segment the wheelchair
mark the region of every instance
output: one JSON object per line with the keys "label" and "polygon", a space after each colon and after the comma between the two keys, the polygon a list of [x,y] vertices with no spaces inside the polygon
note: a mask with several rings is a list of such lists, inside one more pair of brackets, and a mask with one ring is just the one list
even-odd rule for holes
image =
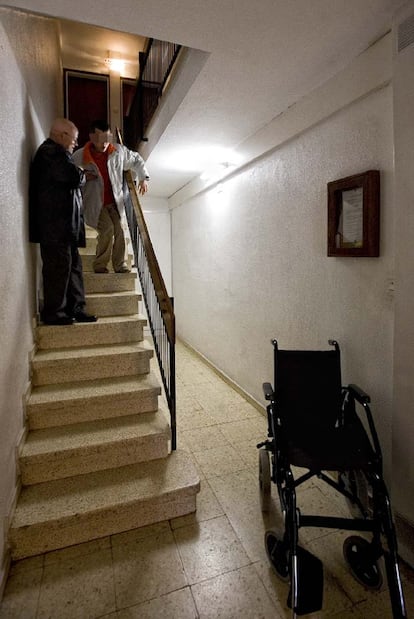
{"label": "wheelchair", "polygon": [[[354,534],[346,538],[343,544],[344,559],[355,579],[367,589],[376,590],[382,586],[381,557],[384,561],[393,617],[399,619],[407,617],[399,566],[396,535],[390,501],[382,473],[382,454],[370,407],[370,397],[354,384],[343,387],[341,381],[340,347],[336,341],[329,340],[330,349],[321,351],[279,350],[277,340],[272,340],[274,351],[274,389],[269,382],[263,384],[264,397],[267,401],[268,439],[257,445],[259,452],[259,481],[261,508],[265,513],[270,507],[272,481],[276,486],[284,520],[284,531],[267,530],[265,534],[265,549],[271,565],[277,576],[291,585],[287,601],[293,617],[319,611],[323,603],[323,566],[320,559],[299,545],[299,529],[303,527],[320,527],[365,533],[364,537]],[[352,518],[302,514],[297,504],[296,488],[315,476],[346,498]],[[296,468],[305,470],[299,477]]]}

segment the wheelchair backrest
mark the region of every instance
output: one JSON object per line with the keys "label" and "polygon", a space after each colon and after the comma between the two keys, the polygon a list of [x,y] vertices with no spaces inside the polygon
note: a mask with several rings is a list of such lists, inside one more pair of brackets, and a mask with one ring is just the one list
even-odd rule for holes
{"label": "wheelchair backrest", "polygon": [[323,431],[323,428],[333,428],[341,418],[342,394],[340,358],[340,350],[315,351],[279,350],[275,348],[275,391],[277,407],[282,423],[289,433],[310,430]]}

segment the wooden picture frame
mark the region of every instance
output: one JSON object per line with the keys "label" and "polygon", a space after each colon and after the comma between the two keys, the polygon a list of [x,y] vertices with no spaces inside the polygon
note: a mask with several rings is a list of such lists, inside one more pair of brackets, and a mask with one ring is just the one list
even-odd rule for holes
{"label": "wooden picture frame", "polygon": [[379,225],[380,203],[380,172],[376,170],[370,170],[365,172],[327,183],[328,195],[328,256],[361,257],[379,257]]}

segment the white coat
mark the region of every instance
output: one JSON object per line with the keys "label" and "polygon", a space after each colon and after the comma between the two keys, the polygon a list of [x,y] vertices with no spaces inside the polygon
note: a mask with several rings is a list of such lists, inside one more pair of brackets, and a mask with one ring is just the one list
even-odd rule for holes
{"label": "white coat", "polygon": [[[149,178],[145,163],[140,154],[130,150],[126,147],[119,144],[114,144],[114,150],[108,156],[108,171],[117,208],[121,218],[124,219],[125,215],[125,207],[123,197],[123,171],[131,170],[134,179],[139,181]],[[90,160],[84,161],[84,155],[85,147],[76,151],[73,156],[76,165],[94,173],[97,177],[96,180],[92,180],[87,182],[82,189],[84,217],[86,223],[90,226],[96,229],[101,209],[103,205],[103,200],[104,186],[103,179],[96,164]]]}

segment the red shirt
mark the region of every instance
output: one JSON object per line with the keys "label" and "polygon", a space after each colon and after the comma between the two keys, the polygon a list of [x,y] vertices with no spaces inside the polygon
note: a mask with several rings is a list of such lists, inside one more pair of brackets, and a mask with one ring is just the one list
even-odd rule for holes
{"label": "red shirt", "polygon": [[99,170],[104,182],[104,188],[103,205],[106,206],[115,203],[111,182],[109,176],[107,162],[108,161],[109,149],[104,152],[98,152],[92,147],[90,149],[90,153]]}

